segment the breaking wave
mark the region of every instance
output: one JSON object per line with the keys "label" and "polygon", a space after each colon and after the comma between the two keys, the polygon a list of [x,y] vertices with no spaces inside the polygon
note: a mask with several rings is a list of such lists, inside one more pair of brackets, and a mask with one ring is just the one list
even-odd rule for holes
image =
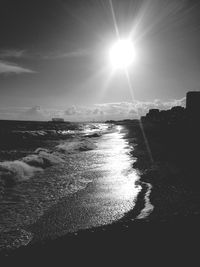
{"label": "breaking wave", "polygon": [[24,162],[19,160],[14,160],[16,161],[9,161],[1,162],[0,165],[0,182],[4,184],[6,186],[12,185],[17,182],[20,181],[26,180],[33,176],[34,173],[42,170],[42,169],[32,166],[31,166]]}
{"label": "breaking wave", "polygon": [[51,154],[47,149],[38,148],[35,152],[36,154],[29,155],[25,157],[21,160],[24,160],[22,161],[32,166],[36,167],[40,167],[44,168],[49,167],[56,164],[62,163],[65,161],[59,156],[61,155],[57,155],[54,153],[52,152]]}
{"label": "breaking wave", "polygon": [[33,238],[32,234],[23,231],[25,225],[30,225],[37,221],[49,208],[59,201],[67,196],[75,193],[86,188],[98,174],[94,170],[102,156],[93,150],[99,150],[99,141],[103,138],[104,134],[107,130],[107,125],[87,125],[89,124],[78,125],[74,128],[61,124],[57,125],[54,130],[45,130],[53,124],[44,124],[36,123],[22,123],[18,122],[11,126],[13,128],[6,133],[0,133],[1,146],[0,161],[0,198],[1,202],[0,209],[0,249],[17,247],[28,244]]}
{"label": "breaking wave", "polygon": [[[18,160],[0,162],[0,188],[5,187],[9,187],[14,185],[18,182],[24,181],[30,179],[36,172],[41,172],[45,169],[54,165],[60,164],[64,163],[67,159],[67,154],[77,153],[96,149],[96,145],[92,139],[93,138],[75,138],[61,143],[55,147],[53,151],[43,148],[37,148],[33,153],[26,156]],[[91,137],[99,137],[99,135],[95,135]]]}
{"label": "breaking wave", "polygon": [[47,138],[51,138],[55,137],[57,138],[63,136],[75,134],[79,132],[79,130],[34,130],[30,131],[13,131],[12,133],[15,135],[27,138],[36,137],[40,138],[44,137]]}
{"label": "breaking wave", "polygon": [[71,142],[65,142],[60,144],[56,147],[57,151],[64,153],[74,153],[78,151],[85,151],[92,150],[96,148],[94,141],[89,140],[85,139],[81,139],[79,140],[75,140]]}

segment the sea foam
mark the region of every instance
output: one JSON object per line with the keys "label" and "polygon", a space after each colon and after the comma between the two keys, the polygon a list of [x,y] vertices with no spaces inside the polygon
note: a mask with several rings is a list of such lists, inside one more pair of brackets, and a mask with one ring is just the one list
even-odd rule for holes
{"label": "sea foam", "polygon": [[53,165],[59,164],[64,162],[63,158],[62,160],[62,155],[55,152],[56,153],[50,153],[47,149],[39,148],[35,151],[35,154],[32,154],[28,155],[20,160],[0,162],[0,181],[1,185],[7,186],[11,186],[16,183],[22,181],[27,180],[33,176],[36,172],[40,172],[44,169]]}
{"label": "sea foam", "polygon": [[96,147],[95,143],[93,141],[85,139],[77,139],[77,140],[69,142],[65,142],[60,144],[57,146],[56,147],[57,151],[64,153],[76,153],[78,151],[85,151],[94,150]]}
{"label": "sea foam", "polygon": [[[37,172],[41,172],[46,168],[55,165],[64,163],[66,160],[66,154],[68,154],[87,151],[96,149],[96,145],[93,138],[81,137],[83,138],[78,138],[69,140],[61,143],[55,147],[54,151],[50,151],[49,149],[43,148],[38,148],[31,154],[26,156],[19,160],[9,161],[0,162],[0,187],[11,186],[18,182],[22,181],[27,180],[33,176]],[[88,137],[99,137],[99,135],[94,135]]]}
{"label": "sea foam", "polygon": [[33,176],[34,173],[42,170],[40,169],[42,168],[36,168],[38,167],[31,166],[24,162],[19,160],[14,160],[16,161],[5,161],[0,163],[0,179],[2,183],[2,180],[5,184],[6,185],[11,185],[16,182],[26,180]]}

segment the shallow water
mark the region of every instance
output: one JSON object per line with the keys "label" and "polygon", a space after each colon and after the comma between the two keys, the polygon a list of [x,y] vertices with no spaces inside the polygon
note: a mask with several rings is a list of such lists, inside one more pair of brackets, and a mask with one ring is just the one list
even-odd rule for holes
{"label": "shallow water", "polygon": [[[134,160],[130,154],[131,148],[125,138],[124,140],[125,132],[122,126],[114,126],[108,129],[108,125],[98,124],[93,129],[86,127],[85,132],[78,136],[77,135],[71,139],[63,140],[55,147],[53,151],[40,151],[36,153],[37,157],[49,157],[50,163],[53,157],[61,159],[44,168],[44,166],[36,171],[32,176],[17,182],[13,187],[5,188],[0,207],[0,248],[5,248],[16,247],[28,243],[34,238],[39,240],[43,238],[60,236],[70,232],[110,223],[123,217],[123,215],[134,207],[141,188],[137,183],[139,175],[132,167]],[[102,134],[97,137],[89,137],[85,136],[97,131]]]}

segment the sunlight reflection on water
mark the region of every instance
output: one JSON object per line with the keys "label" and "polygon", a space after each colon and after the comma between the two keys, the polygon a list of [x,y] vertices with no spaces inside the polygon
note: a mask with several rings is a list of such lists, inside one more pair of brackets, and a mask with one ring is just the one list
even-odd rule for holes
{"label": "sunlight reflection on water", "polygon": [[[2,205],[5,211],[0,220],[0,231],[8,234],[3,238],[12,243],[12,235],[17,240],[21,240],[21,231],[10,235],[10,230],[23,229],[24,225],[34,224],[41,217],[41,225],[39,221],[37,230],[32,231],[38,239],[51,236],[60,236],[70,232],[102,225],[108,224],[121,218],[129,211],[134,208],[141,187],[137,182],[140,178],[138,173],[133,168],[134,159],[131,154],[132,148],[125,137],[126,133],[123,126],[114,126],[97,138],[90,139],[95,145],[92,150],[80,151],[75,150],[74,153],[62,154],[65,162],[48,168],[28,181],[17,185],[14,189],[19,200],[11,205]],[[82,190],[81,195],[77,193],[76,197],[70,199],[68,196]],[[28,242],[25,236],[21,243]],[[69,141],[66,140],[64,144],[67,145]],[[47,218],[44,216],[47,211]],[[91,184],[87,189],[87,184]],[[7,246],[3,241],[3,245]]]}
{"label": "sunlight reflection on water", "polygon": [[112,194],[112,198],[121,199],[129,201],[129,204],[135,202],[138,194],[141,189],[141,186],[137,185],[137,180],[138,182],[139,177],[138,173],[133,168],[134,160],[130,154],[131,148],[128,143],[124,138],[126,134],[121,132],[123,126],[117,126],[117,132],[110,133],[104,136],[104,140],[99,144],[99,148],[104,155],[104,163],[101,167],[105,174],[105,178],[107,186],[109,184],[108,179],[113,190],[108,191]]}

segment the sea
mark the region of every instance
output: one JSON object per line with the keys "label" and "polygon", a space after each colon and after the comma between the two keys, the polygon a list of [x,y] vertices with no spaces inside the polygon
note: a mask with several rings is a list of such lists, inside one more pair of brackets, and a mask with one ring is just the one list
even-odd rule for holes
{"label": "sea", "polygon": [[[16,121],[0,121],[0,250],[17,248],[33,242],[57,238],[72,232],[104,225],[111,224],[120,219],[136,205],[137,199],[142,187],[138,171],[133,168],[133,164],[136,159],[132,157],[131,153],[134,148],[128,141],[126,137],[127,131],[125,126],[108,123],[71,123]],[[145,218],[152,208],[148,201],[148,191],[145,197],[146,207],[141,212],[137,219]]]}

